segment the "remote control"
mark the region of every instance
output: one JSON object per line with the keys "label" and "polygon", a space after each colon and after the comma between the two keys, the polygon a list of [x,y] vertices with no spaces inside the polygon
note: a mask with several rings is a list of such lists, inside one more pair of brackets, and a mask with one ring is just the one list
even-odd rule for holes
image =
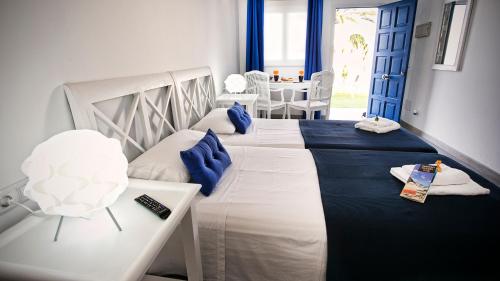
{"label": "remote control", "polygon": [[149,196],[145,194],[144,194],[134,199],[139,203],[157,215],[162,219],[166,219],[170,214],[171,210],[165,206]]}

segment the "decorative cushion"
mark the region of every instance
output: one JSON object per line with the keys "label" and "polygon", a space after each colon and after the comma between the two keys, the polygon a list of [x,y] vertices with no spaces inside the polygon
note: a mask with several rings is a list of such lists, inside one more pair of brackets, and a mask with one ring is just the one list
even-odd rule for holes
{"label": "decorative cushion", "polygon": [[225,169],[232,163],[228,153],[222,145],[214,132],[210,128],[206,134],[195,146],[188,150],[180,152],[180,156],[191,176],[191,181],[202,185],[200,192],[204,195],[209,196],[222,176]]}
{"label": "decorative cushion", "polygon": [[250,116],[241,105],[237,102],[235,102],[235,103],[232,107],[228,109],[227,113],[229,117],[229,118],[236,128],[236,131],[242,134],[245,134],[247,129],[250,125],[252,122],[252,120]]}
{"label": "decorative cushion", "polygon": [[229,118],[227,112],[228,108],[216,108],[210,112],[190,129],[198,131],[207,132],[209,128],[217,134],[235,134],[235,127]]}

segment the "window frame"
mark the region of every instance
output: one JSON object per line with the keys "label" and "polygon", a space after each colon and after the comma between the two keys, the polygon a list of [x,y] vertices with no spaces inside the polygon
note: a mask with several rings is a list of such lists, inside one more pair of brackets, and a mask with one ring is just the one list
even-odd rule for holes
{"label": "window frame", "polygon": [[[304,59],[290,60],[285,57],[287,57],[288,47],[287,42],[288,38],[287,29],[287,25],[289,18],[289,13],[298,12],[305,12],[306,16],[306,25],[307,23],[307,2],[305,1],[295,0],[283,1],[277,0],[279,1],[265,1],[264,14],[267,12],[272,13],[283,13],[283,27],[281,31],[283,37],[282,52],[284,57],[280,60],[267,60],[264,53],[264,63],[265,67],[276,67],[280,66],[295,67],[303,67],[305,63],[305,51],[304,54]],[[304,47],[306,43],[304,40]],[[264,30],[265,33],[265,27]]]}

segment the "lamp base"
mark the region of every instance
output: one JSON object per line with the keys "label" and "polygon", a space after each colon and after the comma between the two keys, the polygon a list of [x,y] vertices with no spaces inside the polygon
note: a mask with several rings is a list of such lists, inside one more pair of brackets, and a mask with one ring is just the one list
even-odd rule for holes
{"label": "lamp base", "polygon": [[119,231],[122,231],[122,229],[118,222],[117,221],[113,214],[109,208],[110,207],[106,207],[106,209],[108,213],[112,219],[116,226]]}
{"label": "lamp base", "polygon": [[[115,225],[119,231],[122,231],[122,229],[118,222],[117,221],[113,214],[109,208],[110,207],[106,207],[106,210],[113,221]],[[57,242],[58,238],[58,237],[62,223],[63,222],[64,216],[61,216],[58,224],[56,232],[54,238],[54,242]]]}
{"label": "lamp base", "polygon": [[54,239],[54,242],[56,242],[58,238],[59,233],[64,217],[65,216],[61,216],[58,224]]}

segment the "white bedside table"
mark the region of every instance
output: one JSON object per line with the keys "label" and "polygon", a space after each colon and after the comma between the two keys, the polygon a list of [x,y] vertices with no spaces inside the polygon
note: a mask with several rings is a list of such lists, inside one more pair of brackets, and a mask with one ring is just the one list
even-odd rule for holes
{"label": "white bedside table", "polygon": [[[0,234],[0,279],[15,280],[114,280],[141,280],[148,269],[175,229],[181,227],[182,235],[189,239],[183,239],[183,243],[189,280],[203,280],[196,219],[191,214],[191,203],[201,186],[197,184],[175,183],[130,179],[128,188],[110,208],[124,231],[119,232],[105,210],[98,211],[90,220],[66,217],[61,228],[58,241],[54,242],[53,237],[60,217],[55,216],[41,217],[29,216],[14,226]],[[142,194],[146,194],[173,210],[167,220],[163,220],[133,200]]]}
{"label": "white bedside table", "polygon": [[257,115],[257,110],[256,103],[258,96],[258,94],[229,94],[225,93],[227,94],[222,94],[218,96],[217,95],[216,102],[217,106],[232,106],[236,100],[238,102],[246,107],[246,111],[249,113],[252,118]]}

